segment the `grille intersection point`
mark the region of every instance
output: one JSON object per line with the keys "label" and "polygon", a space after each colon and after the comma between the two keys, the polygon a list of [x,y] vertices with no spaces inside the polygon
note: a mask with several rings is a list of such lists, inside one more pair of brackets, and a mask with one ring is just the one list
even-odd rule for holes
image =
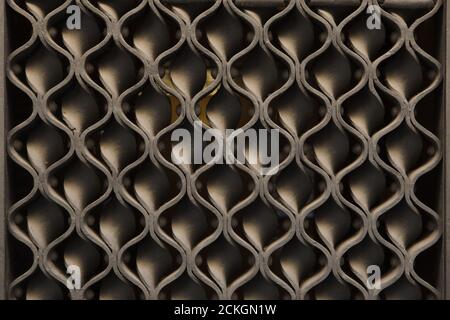
{"label": "grille intersection point", "polygon": [[[445,216],[443,161],[444,147],[444,35],[445,8],[443,0],[266,0],[197,0],[193,1],[171,0],[80,0],[74,1],[6,0],[3,14],[5,18],[6,166],[5,298],[13,299],[445,299],[443,235]],[[171,158],[171,133],[180,127],[192,131],[197,120],[207,129],[278,129],[280,133],[280,163],[277,175],[263,176],[254,164],[215,164],[175,165]],[[67,289],[67,266],[80,267],[80,288]],[[381,276],[380,288],[368,289],[369,266],[378,266]],[[80,8],[80,29],[69,30],[69,6]],[[367,26],[373,7],[379,8],[380,24],[374,29]]]}

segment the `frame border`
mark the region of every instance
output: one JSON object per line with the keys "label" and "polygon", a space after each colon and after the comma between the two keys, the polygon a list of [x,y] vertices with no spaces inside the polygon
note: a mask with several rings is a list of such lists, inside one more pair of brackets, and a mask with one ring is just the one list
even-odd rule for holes
{"label": "frame border", "polygon": [[444,281],[443,292],[444,290],[443,299],[446,300],[450,300],[450,264],[449,262],[450,252],[450,194],[448,188],[450,184],[450,156],[447,156],[446,152],[450,149],[450,107],[449,103],[450,87],[450,78],[447,76],[450,75],[450,7],[449,0],[444,0],[444,18],[445,27],[443,28],[445,35],[443,36],[444,42],[445,40],[443,58],[445,59],[444,74],[445,87],[444,90],[444,105],[445,109],[444,114],[445,117],[444,122],[444,132],[443,136],[445,139],[443,150],[444,164],[444,191],[443,200],[445,201],[444,206],[444,219],[443,223],[444,245],[443,256],[444,262]]}
{"label": "frame border", "polygon": [[6,231],[5,233],[6,225],[6,205],[5,200],[6,164],[5,159],[6,161],[5,138],[6,140],[5,129],[6,97],[5,68],[5,61],[6,57],[5,53],[6,43],[6,13],[5,0],[0,0],[0,15],[2,18],[0,24],[0,64],[1,68],[0,77],[0,130],[1,134],[0,145],[0,152],[3,152],[0,156],[0,234],[0,299],[2,300],[6,299]]}
{"label": "frame border", "polygon": [[6,176],[6,157],[5,142],[6,136],[5,128],[6,100],[6,96],[5,69],[6,63],[5,61],[6,57],[5,53],[6,49],[6,11],[5,0],[0,0],[0,14],[2,18],[0,24],[0,64],[1,68],[0,77],[0,131],[1,135],[0,144],[0,152],[3,152],[0,156],[0,299],[6,299],[6,230],[6,205],[5,201],[6,199],[5,195],[6,189],[5,190]]}

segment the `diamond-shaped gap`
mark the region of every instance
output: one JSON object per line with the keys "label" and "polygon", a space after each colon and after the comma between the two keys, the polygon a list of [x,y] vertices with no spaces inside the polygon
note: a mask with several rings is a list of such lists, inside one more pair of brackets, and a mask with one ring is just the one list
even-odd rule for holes
{"label": "diamond-shaped gap", "polygon": [[227,7],[222,6],[212,14],[200,22],[198,28],[204,36],[199,39],[202,44],[218,54],[222,58],[228,60],[246,45],[247,40],[245,35],[249,33],[249,26],[244,23],[234,12]]}
{"label": "diamond-shaped gap", "polygon": [[160,207],[171,200],[180,192],[181,184],[180,178],[172,171],[159,164],[155,164],[149,160],[147,160],[135,168],[129,173],[125,179],[130,179],[129,183],[126,187],[144,207],[149,213],[153,213],[161,208]]}
{"label": "diamond-shaped gap", "polygon": [[200,175],[197,184],[197,190],[201,196],[224,213],[227,213],[243,200],[251,194],[252,180],[246,173],[234,166],[223,164],[225,165],[216,165],[211,168]]}
{"label": "diamond-shaped gap", "polygon": [[181,276],[174,281],[165,287],[164,287],[159,296],[159,299],[164,300],[204,300],[211,299],[215,295],[210,288],[205,285],[201,282],[195,279],[195,280],[189,277],[186,272]]}
{"label": "diamond-shaped gap", "polygon": [[319,264],[319,257],[324,258],[322,253],[314,247],[306,242],[295,238],[293,239],[275,252],[271,257],[273,262],[270,267],[277,275],[286,280],[294,287],[301,287],[310,279],[321,270],[321,266]]}
{"label": "diamond-shaped gap", "polygon": [[139,82],[143,75],[142,62],[130,52],[113,41],[109,41],[109,43],[100,49],[95,51],[89,55],[86,61],[86,70],[91,79],[95,81],[100,86],[104,88],[114,97],[118,97],[125,91]]}
{"label": "diamond-shaped gap", "polygon": [[63,89],[59,90],[49,98],[47,107],[50,112],[70,129],[75,134],[79,136],[87,129],[101,119],[106,113],[106,100],[97,91],[93,90],[83,82],[79,82],[74,79],[72,79]]}
{"label": "diamond-shaped gap", "polygon": [[127,18],[122,29],[122,34],[128,43],[139,51],[149,62],[154,62],[159,55],[170,48],[174,46],[177,41],[176,36],[179,27],[172,18],[162,11],[154,11],[153,6],[147,5],[140,11]]}
{"label": "diamond-shaped gap", "polygon": [[[21,52],[11,60],[12,70],[22,83],[29,87],[38,95],[43,96],[52,88],[62,81],[66,76],[68,72],[68,62],[64,57],[46,45],[44,45],[40,40],[34,42],[32,45]],[[52,70],[52,72],[48,74],[47,70]]]}
{"label": "diamond-shaped gap", "polygon": [[294,6],[287,15],[280,19],[277,19],[273,24],[270,29],[273,35],[273,43],[289,55],[296,58],[299,63],[315,50],[316,50],[321,46],[319,33],[324,31],[322,27],[322,30],[300,6]]}
{"label": "diamond-shaped gap", "polygon": [[146,237],[130,248],[126,250],[123,256],[125,265],[129,269],[151,290],[155,290],[165,278],[175,271],[181,259],[179,253],[173,248],[160,240],[147,235]]}
{"label": "diamond-shaped gap", "polygon": [[317,101],[302,87],[297,86],[297,84],[293,84],[288,90],[271,101],[268,111],[270,116],[276,123],[294,133],[298,137],[299,137],[314,126],[318,124],[321,116]]}
{"label": "diamond-shaped gap", "polygon": [[80,19],[81,27],[80,29],[74,28],[69,28],[68,13],[64,9],[51,17],[47,25],[47,31],[52,39],[63,48],[66,48],[74,57],[79,58],[85,53],[96,45],[100,43],[104,35],[102,32],[106,27],[103,20],[94,15],[83,6],[79,6],[80,10]]}

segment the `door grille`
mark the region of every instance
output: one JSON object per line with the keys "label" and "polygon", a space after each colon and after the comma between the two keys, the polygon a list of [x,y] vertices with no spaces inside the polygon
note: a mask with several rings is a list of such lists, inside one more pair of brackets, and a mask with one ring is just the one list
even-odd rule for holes
{"label": "door grille", "polygon": [[[53,0],[7,0],[5,4],[5,133],[7,153],[5,163],[5,299],[440,299],[445,298],[444,208],[445,204],[443,164],[445,125],[445,79],[445,13],[443,0],[216,0],[127,0]],[[246,163],[177,165],[171,156],[177,146],[170,137],[180,127],[193,133],[197,122],[205,129],[279,129],[279,163],[276,174],[263,175],[258,164]],[[80,286],[72,290],[66,287],[68,266],[80,267]],[[371,267],[380,268],[380,283],[371,288]],[[80,28],[76,28],[78,9]]]}

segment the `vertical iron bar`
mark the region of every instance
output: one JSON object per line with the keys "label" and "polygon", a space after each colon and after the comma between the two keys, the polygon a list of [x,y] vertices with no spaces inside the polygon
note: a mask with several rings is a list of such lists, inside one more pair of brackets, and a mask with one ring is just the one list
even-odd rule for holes
{"label": "vertical iron bar", "polygon": [[0,63],[1,67],[0,78],[0,130],[1,134],[0,145],[0,204],[0,299],[2,300],[6,299],[6,221],[6,211],[5,196],[6,192],[5,188],[6,180],[6,171],[5,162],[6,156],[5,143],[6,135],[5,128],[6,98],[5,71],[5,60],[6,56],[5,52],[6,42],[6,21],[5,2],[4,0],[0,0]]}
{"label": "vertical iron bar", "polygon": [[445,43],[444,48],[445,52],[444,56],[445,60],[445,93],[444,104],[445,108],[444,135],[445,139],[444,148],[444,156],[445,160],[444,162],[445,172],[444,199],[445,203],[444,210],[445,210],[444,217],[444,257],[445,265],[444,284],[443,288],[444,292],[444,297],[446,300],[450,300],[450,225],[450,196],[448,187],[450,184],[450,157],[446,155],[450,148],[450,134],[449,130],[450,112],[450,102],[448,98],[450,91],[450,80],[448,76],[450,73],[450,25],[449,21],[450,17],[450,6],[447,1],[444,1],[445,33]]}

